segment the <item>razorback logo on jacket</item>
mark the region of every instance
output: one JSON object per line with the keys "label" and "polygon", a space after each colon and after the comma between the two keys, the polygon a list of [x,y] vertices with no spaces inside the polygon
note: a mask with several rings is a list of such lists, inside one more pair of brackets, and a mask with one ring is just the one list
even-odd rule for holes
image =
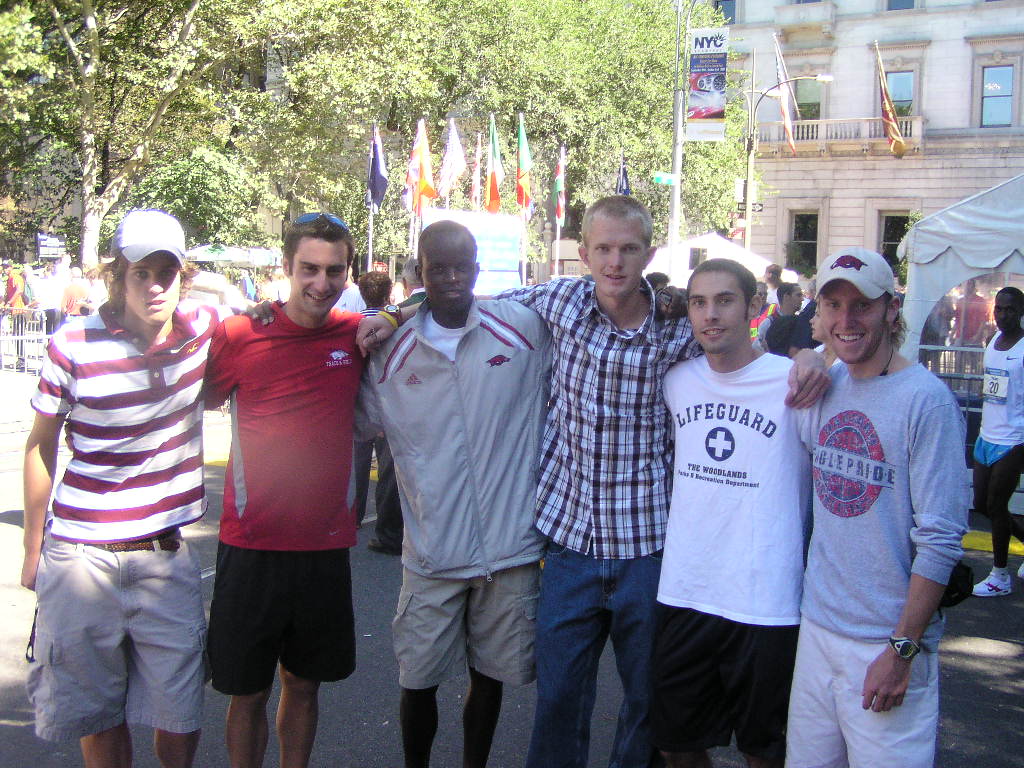
{"label": "razorback logo on jacket", "polygon": [[510,362],[510,358],[504,355],[498,354],[485,361],[490,367],[496,367],[504,364],[505,363]]}

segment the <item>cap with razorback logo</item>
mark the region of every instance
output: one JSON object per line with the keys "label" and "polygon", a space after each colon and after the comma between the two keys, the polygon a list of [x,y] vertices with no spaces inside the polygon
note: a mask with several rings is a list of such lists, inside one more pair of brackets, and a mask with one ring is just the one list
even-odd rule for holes
{"label": "cap with razorback logo", "polygon": [[891,295],[896,295],[895,279],[891,268],[883,256],[876,252],[859,247],[849,247],[841,250],[829,256],[816,277],[819,295],[831,281],[844,280],[850,282],[867,298],[873,300],[887,293]]}

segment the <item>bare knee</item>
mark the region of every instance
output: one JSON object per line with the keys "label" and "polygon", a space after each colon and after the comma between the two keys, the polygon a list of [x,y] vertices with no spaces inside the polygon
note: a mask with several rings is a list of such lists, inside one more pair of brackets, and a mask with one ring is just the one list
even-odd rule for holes
{"label": "bare knee", "polygon": [[232,695],[229,704],[229,717],[233,714],[255,716],[265,712],[266,708],[271,692],[271,687],[267,688],[254,694],[238,695]]}
{"label": "bare knee", "polygon": [[318,681],[311,680],[297,676],[287,670],[282,665],[280,668],[280,675],[283,695],[305,699],[316,699],[320,685]]}
{"label": "bare knee", "polygon": [[154,733],[154,750],[162,768],[190,768],[193,762],[200,736],[200,730],[184,733],[175,733],[157,729]]}

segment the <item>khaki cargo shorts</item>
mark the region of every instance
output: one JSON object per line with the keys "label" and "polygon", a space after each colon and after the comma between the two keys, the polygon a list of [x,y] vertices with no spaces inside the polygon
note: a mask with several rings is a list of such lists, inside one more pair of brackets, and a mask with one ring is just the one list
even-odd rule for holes
{"label": "khaki cargo shorts", "polygon": [[175,733],[188,733],[201,728],[206,623],[202,604],[198,563],[183,540],[178,551],[109,552],[87,545],[62,541],[46,536],[37,578],[38,616],[34,661],[30,665],[27,689],[36,714],[36,734],[51,741],[73,740],[105,730],[125,722],[137,723]]}
{"label": "khaki cargo shorts", "polygon": [[467,665],[493,679],[513,685],[527,684],[535,679],[534,643],[540,571],[537,563],[497,571],[490,578],[454,579],[424,577],[405,568],[396,616],[392,625],[395,652],[399,663],[399,682],[404,689],[430,688],[465,671]]}

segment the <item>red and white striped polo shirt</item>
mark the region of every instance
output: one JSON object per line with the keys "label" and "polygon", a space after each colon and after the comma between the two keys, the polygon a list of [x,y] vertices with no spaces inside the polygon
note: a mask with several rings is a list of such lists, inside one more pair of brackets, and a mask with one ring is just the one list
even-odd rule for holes
{"label": "red and white striped polo shirt", "polygon": [[196,520],[203,514],[202,387],[210,341],[218,322],[216,310],[206,307],[174,312],[169,339],[142,352],[133,342],[131,333],[120,325],[104,305],[98,314],[68,321],[50,340],[38,388],[30,403],[39,413],[52,416],[65,414],[72,458],[56,490],[52,506],[52,535],[69,540],[106,542],[146,537]]}

